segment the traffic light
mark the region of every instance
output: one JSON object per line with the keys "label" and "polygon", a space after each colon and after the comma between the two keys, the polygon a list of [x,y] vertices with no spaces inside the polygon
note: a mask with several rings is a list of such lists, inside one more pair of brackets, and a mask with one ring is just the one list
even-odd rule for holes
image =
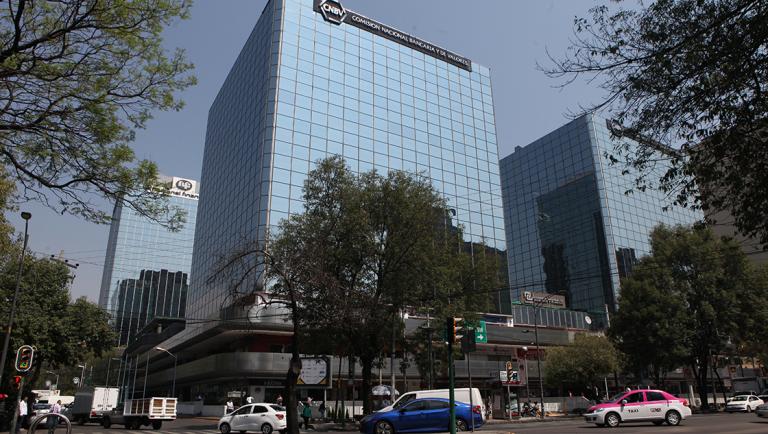
{"label": "traffic light", "polygon": [[17,371],[24,373],[29,371],[32,367],[33,360],[34,354],[34,348],[29,345],[22,345],[17,351],[16,363],[15,366]]}
{"label": "traffic light", "polygon": [[460,324],[463,320],[460,318],[448,317],[446,320],[446,341],[450,342],[454,342],[462,337],[460,333]]}
{"label": "traffic light", "polygon": [[19,391],[21,388],[22,377],[18,375],[12,377],[12,387],[14,391]]}

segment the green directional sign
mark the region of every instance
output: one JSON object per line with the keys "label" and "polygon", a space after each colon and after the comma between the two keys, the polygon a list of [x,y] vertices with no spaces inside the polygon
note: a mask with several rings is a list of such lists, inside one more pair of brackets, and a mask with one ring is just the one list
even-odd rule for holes
{"label": "green directional sign", "polygon": [[475,343],[488,343],[486,324],[486,320],[480,320],[478,325],[475,328]]}

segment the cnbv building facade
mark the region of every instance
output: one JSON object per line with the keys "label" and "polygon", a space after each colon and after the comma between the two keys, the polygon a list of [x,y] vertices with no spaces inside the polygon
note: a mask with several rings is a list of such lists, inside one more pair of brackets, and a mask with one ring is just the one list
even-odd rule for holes
{"label": "cnbv building facade", "polygon": [[[269,228],[292,213],[303,212],[302,185],[316,161],[330,155],[342,155],[353,170],[361,172],[400,170],[425,173],[455,211],[451,225],[463,225],[468,246],[483,242],[503,256],[506,248],[498,162],[498,152],[490,74],[488,69],[460,55],[356,13],[331,0],[269,0],[209,111],[200,193],[203,198],[198,211],[186,329],[161,343],[178,354],[177,388],[186,396],[224,396],[231,390],[244,390],[256,399],[271,399],[280,392],[289,354],[285,353],[290,338],[290,326],[264,310],[256,309],[259,299],[242,299],[223,283],[223,279],[210,280],[222,256],[262,239]],[[170,359],[152,354],[169,368],[162,372],[153,360],[149,386],[171,383]],[[496,302],[499,312],[511,309],[508,291],[501,291]],[[143,357],[134,366],[141,389]]]}

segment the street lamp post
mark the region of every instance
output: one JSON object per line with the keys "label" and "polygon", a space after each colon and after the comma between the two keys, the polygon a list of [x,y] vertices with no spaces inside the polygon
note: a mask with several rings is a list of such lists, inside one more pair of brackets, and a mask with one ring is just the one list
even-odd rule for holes
{"label": "street lamp post", "polygon": [[77,365],[77,367],[81,368],[81,374],[78,386],[78,388],[82,388],[84,381],[84,375],[87,364],[79,364],[81,365]]}
{"label": "street lamp post", "polygon": [[176,373],[177,361],[177,357],[169,351],[168,350],[161,347],[155,347],[155,350],[167,353],[168,355],[172,357],[174,361],[173,374],[172,389],[171,396],[175,398],[175,393]]}
{"label": "street lamp post", "polygon": [[13,296],[9,319],[6,330],[4,343],[2,353],[0,360],[0,384],[2,384],[4,369],[8,351],[13,324],[15,316],[17,301],[20,289],[20,283],[23,271],[23,267],[28,240],[28,223],[31,218],[31,213],[22,211],[21,216],[25,221],[25,226],[23,246],[21,253],[15,288],[14,296]]}
{"label": "street lamp post", "polygon": [[541,404],[541,418],[543,421],[545,417],[544,402],[544,397],[543,376],[541,368],[541,362],[539,341],[538,334],[538,312],[542,305],[546,303],[551,297],[559,295],[565,291],[559,291],[558,293],[550,294],[538,301],[534,300],[532,304],[534,311],[534,328],[536,352],[537,367],[539,383]]}

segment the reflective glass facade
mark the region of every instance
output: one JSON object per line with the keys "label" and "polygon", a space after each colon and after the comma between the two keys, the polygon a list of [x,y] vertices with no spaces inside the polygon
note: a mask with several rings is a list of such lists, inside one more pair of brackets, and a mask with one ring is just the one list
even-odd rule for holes
{"label": "reflective glass facade", "polygon": [[[190,197],[169,196],[170,205],[179,207],[187,212],[186,222],[181,230],[173,232],[127,208],[117,205],[113,212],[98,305],[110,312],[113,325],[120,335],[119,345],[126,345],[146,323],[155,317],[184,317],[192,257],[198,200],[192,197],[197,195],[197,182],[182,179],[189,184],[180,184],[187,191],[172,187],[172,193],[186,195]],[[178,182],[180,178],[166,177],[168,182]]]}
{"label": "reflective glass facade", "polygon": [[[513,299],[519,300],[522,291],[567,292],[569,308],[594,312],[614,309],[619,290],[619,278],[629,273],[635,259],[649,253],[649,232],[658,224],[690,224],[703,218],[699,212],[672,206],[663,193],[653,189],[638,192],[634,184],[636,173],[622,174],[625,164],[612,164],[606,155],[614,154],[614,142],[605,120],[588,114],[579,118],[524,147],[520,147],[500,162],[506,226],[510,283]],[[622,138],[622,142],[635,147],[635,142]]]}
{"label": "reflective glass facade", "polygon": [[313,0],[270,0],[210,110],[202,175],[202,196],[193,263],[193,286],[190,290],[188,316],[196,318],[216,318],[231,299],[226,287],[203,282],[214,272],[218,258],[249,241],[262,239],[267,229],[292,213],[303,212],[302,185],[316,161],[333,154],[343,156],[351,168],[358,172],[400,170],[424,173],[456,212],[454,224],[463,225],[467,243],[483,242],[500,252],[506,248],[498,167],[498,155],[489,69],[472,63],[472,72],[343,22],[339,25],[328,22],[313,7]]}

